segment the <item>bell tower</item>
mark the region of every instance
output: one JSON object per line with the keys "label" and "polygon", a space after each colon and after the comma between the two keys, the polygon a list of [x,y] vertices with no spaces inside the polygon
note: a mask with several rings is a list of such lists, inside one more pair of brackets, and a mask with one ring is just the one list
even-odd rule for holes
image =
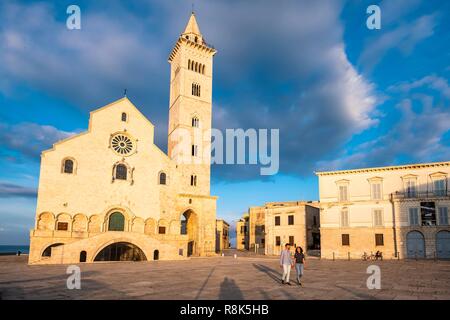
{"label": "bell tower", "polygon": [[184,31],[179,37],[168,59],[171,66],[170,85],[170,95],[168,137],[168,154],[170,158],[175,160],[182,172],[181,190],[187,193],[201,195],[210,195],[211,130],[212,112],[212,89],[213,57],[217,51],[205,42],[198,25],[193,11]]}

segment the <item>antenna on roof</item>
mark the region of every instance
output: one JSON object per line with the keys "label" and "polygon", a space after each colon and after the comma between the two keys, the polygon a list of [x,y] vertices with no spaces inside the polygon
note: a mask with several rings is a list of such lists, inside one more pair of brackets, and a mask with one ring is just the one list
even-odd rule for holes
{"label": "antenna on roof", "polygon": [[128,96],[127,95],[127,90],[125,87],[124,92],[124,97]]}
{"label": "antenna on roof", "polygon": [[192,2],[192,8],[191,13],[194,14],[195,14],[194,11],[194,2]]}

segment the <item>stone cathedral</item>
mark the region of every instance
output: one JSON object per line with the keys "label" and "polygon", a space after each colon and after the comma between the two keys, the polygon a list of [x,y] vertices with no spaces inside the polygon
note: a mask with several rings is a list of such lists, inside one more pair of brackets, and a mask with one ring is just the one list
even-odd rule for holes
{"label": "stone cathedral", "polygon": [[[168,155],[154,145],[154,125],[125,97],[90,113],[88,130],[57,143],[49,150],[42,152],[35,225],[30,232],[29,264],[49,264],[106,261],[132,261],[184,259],[189,256],[207,256],[215,251],[216,197],[210,195],[210,156],[212,109],[212,74],[213,60],[216,50],[205,42],[193,12],[185,29],[178,39],[168,59],[171,66],[168,138]],[[197,144],[194,135],[203,135],[203,142]],[[181,139],[187,135],[193,139]],[[182,159],[192,161],[179,161],[180,154]]]}

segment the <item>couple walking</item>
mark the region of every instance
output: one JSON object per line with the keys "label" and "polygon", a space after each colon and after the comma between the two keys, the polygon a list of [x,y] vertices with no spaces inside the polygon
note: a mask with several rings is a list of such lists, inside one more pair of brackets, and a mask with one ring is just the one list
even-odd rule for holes
{"label": "couple walking", "polygon": [[290,244],[286,244],[284,250],[282,250],[280,258],[280,265],[283,269],[282,284],[286,284],[290,285],[290,270],[295,266],[297,274],[297,281],[300,286],[302,286],[300,279],[303,274],[305,262],[305,258],[303,250],[300,246],[296,247],[295,254],[292,260],[290,249]]}

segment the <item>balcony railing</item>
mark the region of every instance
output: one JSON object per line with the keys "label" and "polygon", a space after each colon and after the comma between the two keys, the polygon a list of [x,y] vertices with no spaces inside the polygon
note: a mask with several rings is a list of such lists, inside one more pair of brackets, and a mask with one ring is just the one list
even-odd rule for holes
{"label": "balcony railing", "polygon": [[421,199],[450,198],[450,191],[446,190],[435,190],[437,191],[416,192],[396,192],[392,194],[392,198],[396,200],[407,199]]}

